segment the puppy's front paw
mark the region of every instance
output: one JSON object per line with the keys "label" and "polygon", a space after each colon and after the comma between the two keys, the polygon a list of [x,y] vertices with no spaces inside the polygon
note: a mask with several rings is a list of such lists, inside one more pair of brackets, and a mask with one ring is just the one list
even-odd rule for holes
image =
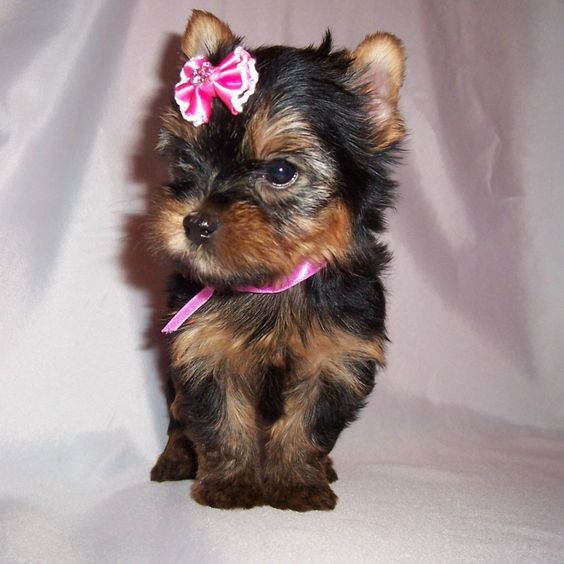
{"label": "puppy's front paw", "polygon": [[197,464],[195,459],[187,456],[183,458],[172,458],[163,453],[159,458],[157,462],[151,471],[151,480],[156,482],[171,481],[190,479],[194,479],[196,474]]}
{"label": "puppy's front paw", "polygon": [[234,480],[229,482],[206,479],[205,481],[196,481],[192,489],[192,496],[195,501],[202,505],[206,505],[211,507],[224,509],[243,508],[248,509],[256,506],[260,506],[264,505],[263,493],[258,485],[246,481]]}
{"label": "puppy's front paw", "polygon": [[327,457],[325,461],[325,471],[327,478],[329,482],[330,483],[334,482],[338,480],[338,476],[334,468],[331,458]]}
{"label": "puppy's front paw", "polygon": [[331,510],[335,508],[337,501],[337,497],[328,484],[321,483],[312,485],[298,484],[283,485],[279,484],[278,487],[270,487],[267,496],[267,503],[273,507],[280,509],[289,509],[302,512],[313,510]]}

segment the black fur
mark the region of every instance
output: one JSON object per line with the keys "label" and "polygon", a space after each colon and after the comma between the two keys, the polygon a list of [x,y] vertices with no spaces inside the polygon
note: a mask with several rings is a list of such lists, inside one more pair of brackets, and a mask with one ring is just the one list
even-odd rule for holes
{"label": "black fur", "polygon": [[264,422],[268,424],[272,424],[280,417],[284,414],[284,402],[283,393],[287,371],[287,367],[279,367],[271,366],[264,375],[259,397],[258,407],[258,411]]}
{"label": "black fur", "polygon": [[[334,51],[329,31],[318,48],[262,47],[251,51],[260,78],[256,89],[239,115],[233,116],[222,102],[214,98],[210,122],[185,136],[178,108],[172,104],[181,125],[165,127],[160,135],[159,152],[170,161],[171,180],[165,197],[173,199],[179,210],[212,210],[230,226],[230,239],[217,246],[165,241],[161,246],[177,271],[169,287],[171,312],[175,312],[204,286],[213,286],[217,293],[190,320],[195,328],[199,319],[209,321],[227,344],[236,343],[227,357],[194,347],[172,334],[170,343],[180,369],[173,376],[179,396],[175,403],[198,453],[222,453],[222,433],[229,438],[229,456],[225,466],[235,473],[232,487],[214,472],[195,485],[195,500],[219,507],[245,507],[269,503],[275,507],[299,509],[331,509],[336,499],[327,482],[334,475],[328,455],[342,430],[356,418],[373,388],[376,368],[383,363],[386,312],[383,278],[391,255],[377,236],[386,228],[385,213],[394,203],[395,184],[388,169],[397,162],[400,149],[398,141],[376,146],[369,98],[348,51]],[[289,243],[325,232],[310,228],[337,210],[344,215],[335,219],[335,231],[346,221],[346,248],[328,251],[333,239],[318,241],[328,265],[309,280],[280,294],[240,293],[235,287],[243,285],[261,286],[280,278],[279,263],[287,264],[286,276],[296,265],[293,255],[263,262],[265,244],[271,250],[301,248]],[[259,180],[265,166],[247,140],[257,126],[252,119],[265,113],[274,125],[289,115],[302,128],[291,133],[304,141],[298,150],[268,158],[288,159],[300,174],[292,189],[265,189]],[[263,434],[263,460],[253,461],[253,437],[245,435],[246,450],[232,445],[254,425],[247,412],[256,412],[257,427]],[[305,361],[311,338],[327,336],[312,367]],[[211,62],[217,65],[239,42],[236,38],[210,55]],[[305,453],[286,453],[286,437],[294,434]],[[254,241],[236,230],[253,229],[264,234],[264,241]],[[231,226],[230,212],[244,210],[251,216]],[[337,369],[322,358],[334,346],[338,349],[330,362],[340,363]],[[237,409],[251,401],[253,410],[239,409],[229,426],[229,409]],[[238,357],[252,356],[236,374]],[[226,410],[226,393],[238,394],[231,406]],[[288,433],[274,431],[284,425],[288,413]],[[190,351],[183,360],[177,342]],[[295,421],[302,416],[305,438]],[[335,344],[343,336],[344,350]],[[213,345],[215,336],[204,333]],[[241,465],[235,458],[246,456]],[[319,372],[308,376],[307,369]],[[297,460],[298,470],[290,467]]]}
{"label": "black fur", "polygon": [[[177,394],[179,403],[179,410],[189,430],[190,439],[199,444],[205,444],[206,448],[212,450],[220,447],[221,441],[215,430],[223,414],[223,402],[222,391],[212,375],[207,375],[203,377],[190,379]],[[182,380],[182,377],[173,375],[177,382]]]}
{"label": "black fur", "polygon": [[[344,50],[326,54],[331,42],[329,36],[319,48],[296,49],[287,47],[268,47],[251,51],[256,58],[260,81],[243,114],[233,117],[219,100],[213,100],[213,118],[193,144],[166,131],[161,133],[159,150],[171,163],[172,187],[177,198],[208,194],[214,201],[228,201],[256,200],[256,196],[248,189],[247,177],[256,169],[257,163],[249,159],[240,146],[250,117],[275,93],[273,113],[294,107],[310,125],[322,145],[326,158],[336,164],[337,181],[333,188],[353,211],[359,254],[373,248],[372,233],[382,231],[385,227],[384,211],[393,205],[395,184],[389,177],[388,169],[397,163],[401,148],[397,143],[383,151],[374,151],[370,144],[373,125],[367,118],[367,99],[354,82],[354,74],[350,69],[351,59]],[[299,208],[301,213],[308,210],[299,199],[293,202],[284,201],[285,210]],[[207,182],[212,172],[215,178],[211,192]],[[315,207],[309,210],[313,216],[320,209]]]}
{"label": "black fur", "polygon": [[361,384],[363,391],[362,398],[348,388],[329,379],[324,379],[321,374],[322,385],[318,401],[312,419],[312,437],[315,443],[327,452],[331,451],[342,430],[356,419],[359,411],[365,405],[365,399],[374,387],[375,363],[371,361],[350,363],[349,368]]}

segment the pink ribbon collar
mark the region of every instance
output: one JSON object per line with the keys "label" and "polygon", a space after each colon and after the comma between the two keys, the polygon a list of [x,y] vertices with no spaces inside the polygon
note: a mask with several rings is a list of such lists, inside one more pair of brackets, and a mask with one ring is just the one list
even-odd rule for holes
{"label": "pink ribbon collar", "polygon": [[[298,266],[291,274],[290,276],[275,283],[264,287],[246,286],[236,287],[234,291],[244,293],[269,294],[280,293],[300,283],[313,276],[325,266],[325,263],[316,264],[309,261],[305,261]],[[215,287],[207,286],[200,291],[181,308],[164,327],[161,332],[164,333],[171,333],[176,331],[188,318],[208,301],[209,301],[215,292]]]}
{"label": "pink ribbon collar", "polygon": [[240,113],[244,104],[254,92],[258,79],[258,74],[255,67],[255,61],[248,52],[239,46],[233,51],[215,68],[205,55],[198,55],[189,59],[184,65],[180,74],[181,80],[175,85],[175,99],[180,109],[182,116],[196,127],[208,122],[210,118],[213,98],[218,96],[234,115]]}

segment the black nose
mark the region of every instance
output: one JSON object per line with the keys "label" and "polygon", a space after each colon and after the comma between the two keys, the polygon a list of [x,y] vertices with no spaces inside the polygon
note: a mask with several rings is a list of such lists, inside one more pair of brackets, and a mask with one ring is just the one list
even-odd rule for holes
{"label": "black nose", "polygon": [[209,241],[216,231],[219,225],[217,218],[211,215],[203,213],[192,213],[184,218],[183,224],[187,237],[196,244],[201,244]]}

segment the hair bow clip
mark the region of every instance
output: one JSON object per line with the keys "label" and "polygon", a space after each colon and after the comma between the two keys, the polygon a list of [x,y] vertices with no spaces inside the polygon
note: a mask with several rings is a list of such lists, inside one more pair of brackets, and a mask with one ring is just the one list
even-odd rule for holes
{"label": "hair bow clip", "polygon": [[255,60],[249,53],[239,46],[226,57],[218,66],[214,67],[205,55],[198,55],[189,59],[184,65],[180,74],[181,80],[175,85],[175,99],[185,120],[189,121],[196,127],[208,122],[210,118],[213,98],[218,97],[229,109],[234,116],[240,113],[243,106],[254,92],[258,79],[258,73],[255,67]]}

